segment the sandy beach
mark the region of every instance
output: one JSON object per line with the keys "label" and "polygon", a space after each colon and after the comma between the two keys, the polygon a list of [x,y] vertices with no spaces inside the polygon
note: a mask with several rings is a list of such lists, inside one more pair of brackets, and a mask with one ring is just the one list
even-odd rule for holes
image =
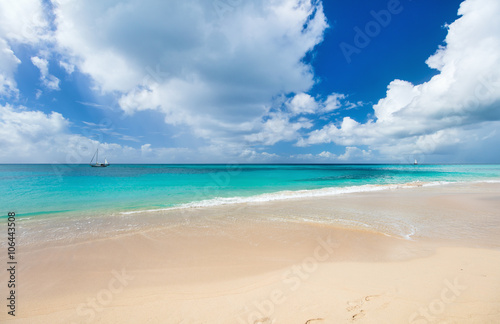
{"label": "sandy beach", "polygon": [[[83,228],[81,222],[52,218],[40,223],[25,221],[19,227],[17,307],[15,319],[4,310],[0,314],[1,323],[242,323],[261,324],[386,323],[499,323],[500,312],[500,183],[471,183],[425,187],[415,187],[334,196],[154,212],[140,214],[108,216],[99,222],[99,228]],[[42,236],[58,228],[78,232],[82,235],[43,241]],[[3,270],[0,277],[5,284],[9,275]]]}
{"label": "sandy beach", "polygon": [[500,0],[387,0],[375,1],[289,0],[104,0],[0,0],[0,269],[0,324],[500,324]]}

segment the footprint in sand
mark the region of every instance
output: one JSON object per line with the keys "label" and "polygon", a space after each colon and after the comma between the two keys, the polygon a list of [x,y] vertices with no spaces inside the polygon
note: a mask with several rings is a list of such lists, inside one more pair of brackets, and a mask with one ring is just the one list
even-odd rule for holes
{"label": "footprint in sand", "polygon": [[366,296],[364,299],[365,301],[369,301],[376,298],[382,296],[380,295],[368,295],[370,296]]}
{"label": "footprint in sand", "polygon": [[347,303],[348,307],[346,309],[349,311],[353,311],[358,309],[366,302],[368,302],[382,295],[368,295],[358,300],[352,301],[348,301]]}
{"label": "footprint in sand", "polygon": [[274,320],[272,320],[268,317],[264,317],[266,318],[259,319],[255,321],[254,320],[254,324],[273,324],[274,322]]}
{"label": "footprint in sand", "polygon": [[357,320],[365,316],[365,314],[364,310],[361,310],[359,313],[355,314],[352,316],[352,320]]}
{"label": "footprint in sand", "polygon": [[351,312],[358,309],[362,306],[363,302],[364,301],[350,301],[352,302],[347,302],[348,306],[346,309],[347,311]]}
{"label": "footprint in sand", "polygon": [[381,296],[382,295],[369,295],[355,301],[351,301],[347,302],[348,307],[346,309],[348,312],[352,312],[356,311],[356,314],[352,315],[351,318],[354,321],[364,317],[366,314],[366,310],[361,308],[367,303],[366,307],[367,305],[368,307],[368,302],[369,302]]}

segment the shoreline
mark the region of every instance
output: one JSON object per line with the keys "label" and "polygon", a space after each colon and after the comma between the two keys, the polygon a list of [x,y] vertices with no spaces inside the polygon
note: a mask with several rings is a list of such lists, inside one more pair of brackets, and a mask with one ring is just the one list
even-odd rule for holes
{"label": "shoreline", "polygon": [[[454,182],[442,182],[438,181],[432,182],[428,182],[414,181],[414,182],[390,184],[368,184],[356,186],[334,187],[328,187],[316,189],[290,190],[285,190],[248,196],[220,197],[187,203],[171,207],[155,209],[135,210],[131,211],[119,212],[124,215],[166,211],[178,209],[214,207],[228,205],[250,203],[264,203],[277,201],[312,198],[369,192],[413,188],[431,186],[452,184]],[[488,183],[488,181],[483,182]]]}
{"label": "shoreline", "polygon": [[[497,215],[500,204],[500,183],[481,183],[370,192],[324,197],[165,211],[135,215],[100,216],[85,221],[53,219],[36,223],[36,231],[25,231],[30,226],[19,225],[18,240],[26,240],[19,247],[19,265],[18,312],[15,321],[0,312],[0,320],[9,323],[180,323],[211,323],[290,324],[363,323],[437,323],[444,320],[460,323],[493,323],[500,311],[500,220]],[[383,235],[384,230],[406,230],[400,220],[413,220],[418,232],[410,238]],[[339,218],[364,222],[371,220],[375,229],[334,221]],[[75,234],[55,240],[56,234]],[[1,272],[0,279],[6,279],[6,272]],[[30,235],[34,242],[26,241]]]}
{"label": "shoreline", "polygon": [[[122,208],[110,207],[77,211],[60,210],[54,211],[31,212],[24,214],[22,212],[16,212],[19,218],[24,220],[63,217],[86,217],[97,214],[110,216],[119,215],[127,215],[153,213],[182,209],[213,207],[238,204],[251,203],[260,203],[321,197],[328,197],[341,195],[362,193],[366,192],[389,191],[422,187],[446,186],[488,183],[500,183],[500,178],[493,178],[453,181],[445,181],[441,180],[425,181],[417,180],[408,182],[396,183],[370,184],[339,186],[331,186],[313,189],[306,189],[284,190],[260,193],[244,196],[214,197],[182,203],[177,203],[171,206],[165,207],[140,207],[140,210],[135,207],[123,211]],[[201,194],[198,189],[194,194],[195,196]],[[3,215],[0,218],[0,222],[7,217]]]}
{"label": "shoreline", "polygon": [[[463,232],[459,238],[454,232],[454,241],[458,242],[475,230],[475,239],[485,234],[490,236],[495,233],[480,232],[480,228],[468,228],[468,213],[473,213],[475,209],[488,202],[472,201],[471,197],[487,194],[489,189],[492,193],[500,192],[500,181],[476,181],[472,182],[429,184],[419,183],[376,186],[376,190],[360,191],[328,195],[296,197],[267,201],[254,201],[205,206],[191,206],[120,213],[118,212],[89,215],[70,216],[57,214],[46,217],[18,217],[19,225],[28,232],[27,237],[34,236],[33,240],[24,240],[20,244],[37,244],[48,241],[74,242],[87,237],[91,239],[105,238],[115,235],[126,235],[155,229],[159,227],[171,227],[182,226],[190,223],[199,226],[209,226],[219,222],[228,222],[223,215],[231,214],[231,222],[245,222],[238,214],[251,215],[263,222],[299,223],[331,226],[335,228],[368,231],[407,240],[422,239],[439,239],[446,236],[447,226],[457,232],[457,221],[461,221]],[[425,198],[428,206],[426,214],[441,213],[448,216],[447,223],[435,219],[432,224],[425,224],[426,219],[408,211],[417,208],[426,208],[414,202],[414,197]],[[458,207],[450,206],[444,209],[433,203],[434,196],[444,196],[452,194],[461,195],[463,199],[457,203],[462,204],[466,211]],[[385,200],[398,206],[397,211],[389,210],[392,215],[384,214],[376,215],[371,211],[385,208],[379,201]],[[494,207],[492,204],[486,214],[496,226],[500,224],[496,219]],[[442,232],[438,232],[428,226],[440,224]],[[358,200],[371,207],[356,206]],[[460,219],[454,219],[454,213],[461,215]],[[284,212],[274,213],[276,209]],[[434,231],[433,235],[428,235],[430,231]]]}

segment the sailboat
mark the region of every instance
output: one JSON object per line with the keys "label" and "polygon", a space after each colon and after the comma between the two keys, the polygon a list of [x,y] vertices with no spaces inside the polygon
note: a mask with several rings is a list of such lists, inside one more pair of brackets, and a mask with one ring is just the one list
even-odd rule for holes
{"label": "sailboat", "polygon": [[416,158],[414,161],[414,165],[418,165],[418,162]]}
{"label": "sailboat", "polygon": [[[104,159],[104,163],[98,163],[98,148],[95,153],[90,162],[90,166],[93,167],[107,167],[109,164],[106,158]],[[94,159],[95,157],[95,163],[93,163]]]}

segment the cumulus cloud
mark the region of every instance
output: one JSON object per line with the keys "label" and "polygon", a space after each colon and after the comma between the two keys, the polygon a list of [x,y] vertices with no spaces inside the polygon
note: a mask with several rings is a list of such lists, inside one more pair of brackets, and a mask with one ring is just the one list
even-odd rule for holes
{"label": "cumulus cloud", "polygon": [[345,153],[339,156],[337,160],[344,161],[352,161],[350,162],[357,160],[366,160],[370,158],[371,156],[371,151],[362,150],[356,147],[351,147],[347,146],[345,150]]}
{"label": "cumulus cloud", "polygon": [[151,148],[151,144],[146,144],[138,149],[118,144],[104,141],[104,137],[112,131],[112,125],[92,125],[100,127],[88,131],[86,136],[79,134],[72,133],[69,128],[71,122],[58,112],[46,113],[34,110],[29,110],[23,106],[15,107],[8,104],[4,106],[0,105],[0,147],[3,163],[61,163],[65,164],[82,163],[88,163],[97,148],[113,163],[142,161],[144,163],[161,161],[166,162],[179,162],[186,158],[194,158],[198,153],[186,148]]}
{"label": "cumulus cloud", "polygon": [[360,162],[373,161],[373,155],[371,150],[364,150],[357,147],[353,147],[347,146],[343,154],[338,155],[328,151],[323,151],[318,154],[306,154],[292,155],[291,158],[295,160],[312,162],[310,161],[319,162],[330,163],[335,162],[339,163],[352,162]]}
{"label": "cumulus cloud", "polygon": [[[339,109],[343,106],[342,100],[346,98],[345,94],[333,93],[327,97],[323,104],[323,108],[322,111],[324,112],[328,112]],[[347,101],[349,108],[352,108],[356,106],[354,103],[354,105],[348,102]]]}
{"label": "cumulus cloud", "polygon": [[29,44],[36,44],[49,38],[48,32],[49,24],[45,12],[43,2],[39,0],[20,0],[14,1],[2,0],[0,3],[0,31],[2,38],[18,43]]}
{"label": "cumulus cloud", "polygon": [[17,86],[14,77],[14,73],[18,66],[21,62],[14,54],[5,40],[0,38],[0,96],[5,96],[15,94],[17,93]]}
{"label": "cumulus cloud", "polygon": [[[156,147],[148,143],[142,145],[138,148],[118,144],[106,140],[111,135],[116,138],[112,120],[105,120],[100,124],[85,122],[86,127],[82,134],[77,134],[69,130],[72,122],[57,112],[46,113],[21,106],[8,105],[0,106],[0,137],[4,140],[0,141],[0,149],[2,153],[2,163],[60,163],[65,164],[88,163],[97,148],[99,148],[100,156],[106,157],[112,163],[128,163],[132,162],[151,163],[184,163],[188,162],[205,163],[226,163],[230,162],[239,163],[251,161],[257,162],[276,161],[280,157],[273,153],[248,149],[242,149],[236,145],[224,146],[213,145],[200,148],[174,147]],[[58,171],[64,172],[64,168]]]}
{"label": "cumulus cloud", "polygon": [[[49,114],[9,105],[2,106],[2,124],[14,135],[2,144],[7,153],[23,147],[27,150],[17,154],[31,161],[46,161],[55,157],[63,160],[82,143],[87,146],[104,145],[116,159],[131,157],[128,161],[200,161],[200,155],[210,162],[227,160],[228,155],[238,161],[272,161],[288,158],[313,161],[350,161],[376,158],[375,153],[390,159],[405,154],[457,154],[458,148],[475,152],[477,144],[490,145],[499,141],[497,131],[500,119],[500,4],[494,0],[467,0],[462,3],[459,13],[461,17],[449,25],[445,42],[427,61],[427,65],[438,72],[430,81],[419,84],[397,79],[388,84],[386,95],[373,106],[374,113],[367,122],[349,116],[324,124],[331,118],[363,104],[349,102],[349,94],[332,93],[327,96],[316,95],[311,90],[317,79],[310,63],[303,59],[322,41],[328,24],[320,0],[256,0],[224,2],[225,6],[214,7],[215,2],[199,0],[173,1],[149,0],[146,5],[138,0],[52,0],[50,4],[40,0],[0,1],[0,97],[11,98],[19,95],[15,78],[21,55],[13,51],[20,44],[31,46],[31,61],[40,71],[40,79],[45,88],[57,90],[61,81],[48,72],[56,63],[69,74],[79,71],[89,76],[96,91],[115,99],[121,110],[129,116],[148,110],[162,113],[166,124],[182,127],[187,133],[201,138],[202,146],[186,148],[161,148],[142,142],[141,137],[114,132],[105,134],[129,142],[137,142],[137,148],[110,143],[103,140],[71,133],[68,129],[69,120],[56,113]],[[272,146],[281,141],[291,142],[302,147],[322,145],[320,154],[305,154],[285,157],[262,151],[262,146]],[[345,153],[332,154],[325,146],[329,143],[345,146]],[[17,126],[23,121],[29,126],[24,130]],[[29,150],[40,160],[28,158]],[[40,98],[42,91],[38,90],[35,98]]]}
{"label": "cumulus cloud", "polygon": [[53,111],[50,115],[39,111],[29,111],[25,107],[15,108],[9,105],[0,106],[0,136],[2,140],[0,143],[0,149],[5,159],[8,159],[1,162],[37,161],[38,158],[46,156],[45,151],[53,152],[60,149],[58,145],[59,135],[66,134],[69,122],[60,114]]}
{"label": "cumulus cloud", "polygon": [[0,3],[0,96],[10,96],[17,95],[18,91],[14,76],[18,66],[21,62],[12,50],[12,44],[36,44],[47,38],[47,30],[48,24],[45,18],[42,2],[38,0],[30,0],[6,1],[2,0]]}
{"label": "cumulus cloud", "polygon": [[238,156],[238,160],[242,161],[259,162],[259,163],[266,162],[270,162],[275,161],[279,159],[279,157],[277,154],[265,152],[258,152],[254,150],[246,149],[245,150],[241,152]]}
{"label": "cumulus cloud", "polygon": [[304,114],[315,114],[319,115],[332,112],[333,111],[342,108],[346,108],[351,109],[357,107],[359,103],[352,103],[348,101],[346,95],[338,93],[333,93],[324,98],[315,98],[308,94],[302,92],[296,94],[285,102],[286,109],[292,116]]}
{"label": "cumulus cloud", "polygon": [[[349,108],[353,108],[357,104],[350,103],[343,94],[333,93],[323,99],[319,97],[315,98],[305,92],[300,92],[285,100],[281,108],[278,113],[274,112],[264,116],[261,123],[254,123],[251,134],[244,136],[244,139],[252,143],[271,146],[281,141],[295,141],[301,137],[303,131],[310,129],[314,126],[314,119],[329,113],[342,107]],[[297,146],[308,146],[302,138]],[[300,115],[312,115],[306,117]]]}
{"label": "cumulus cloud", "polygon": [[416,85],[404,80],[395,80],[389,84],[386,96],[374,106],[374,119],[362,124],[348,117],[344,118],[340,124],[328,124],[321,129],[312,131],[305,139],[301,139],[298,144],[304,146],[322,143],[335,143],[341,145],[367,145],[389,156],[405,153],[446,153],[451,144],[456,147],[471,140],[467,135],[470,129],[478,130],[500,120],[500,26],[500,3],[495,0],[466,0],[461,5],[459,11],[460,18],[448,26],[448,34],[444,43],[427,61],[428,66],[439,71],[430,81]]}
{"label": "cumulus cloud", "polygon": [[291,114],[295,115],[304,114],[312,114],[316,112],[319,106],[315,99],[308,94],[304,93],[299,93],[292,98],[287,104],[287,106]]}
{"label": "cumulus cloud", "polygon": [[328,160],[337,158],[337,155],[327,151],[324,151],[319,154],[318,153],[318,157],[328,159]]}
{"label": "cumulus cloud", "polygon": [[49,75],[48,63],[47,59],[35,56],[30,58],[33,64],[34,65],[39,69],[40,73],[40,79],[42,82],[44,86],[51,90],[59,90],[59,84],[60,80],[56,77],[50,74]]}
{"label": "cumulus cloud", "polygon": [[138,0],[118,1],[99,1],[55,0],[55,35],[59,51],[70,56],[77,69],[91,76],[97,88],[104,92],[120,94],[119,105],[126,113],[131,114],[141,110],[157,110],[164,114],[166,124],[191,126],[196,135],[210,138],[234,136],[234,128],[250,129],[266,115],[274,97],[281,94],[298,93],[309,90],[314,83],[314,76],[311,66],[301,59],[321,41],[327,25],[321,2],[314,0],[245,1],[221,15],[215,10],[211,1],[194,0],[167,2],[158,0],[148,1],[147,5]]}
{"label": "cumulus cloud", "polygon": [[291,122],[288,115],[281,113],[273,114],[262,124],[260,131],[244,137],[247,141],[260,143],[266,145],[273,145],[280,141],[288,141],[295,140],[299,135],[298,131],[302,129],[307,129],[312,127],[313,125],[311,121],[305,118],[301,118],[295,122]]}
{"label": "cumulus cloud", "polygon": [[64,61],[60,61],[59,64],[66,72],[68,74],[72,74],[75,70],[75,66],[72,64],[68,63]]}

